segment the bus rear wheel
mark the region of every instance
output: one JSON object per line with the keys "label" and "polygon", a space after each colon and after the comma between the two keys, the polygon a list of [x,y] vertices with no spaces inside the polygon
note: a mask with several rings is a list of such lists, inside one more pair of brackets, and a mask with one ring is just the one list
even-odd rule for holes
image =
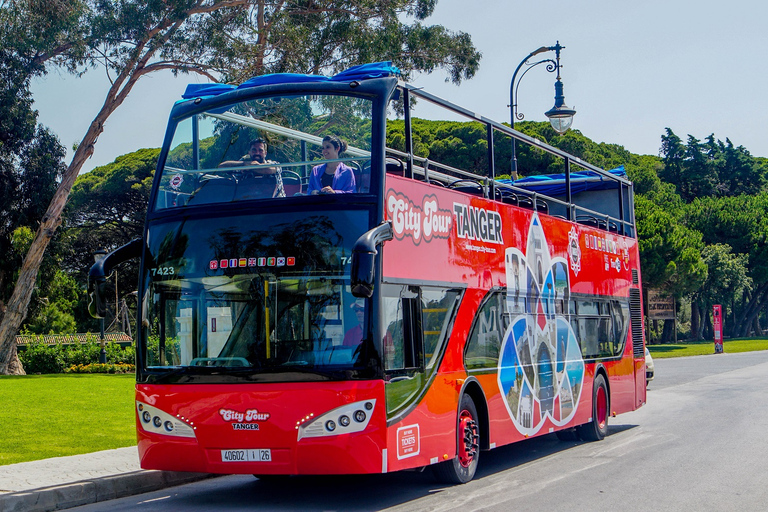
{"label": "bus rear wheel", "polygon": [[439,481],[451,484],[461,484],[469,482],[474,476],[477,468],[479,457],[479,430],[477,410],[471,396],[464,394],[460,402],[457,426],[457,456],[452,459],[433,466],[433,472]]}
{"label": "bus rear wheel", "polygon": [[610,402],[607,387],[604,376],[601,374],[595,378],[593,386],[592,413],[592,420],[588,423],[577,427],[577,431],[580,437],[586,441],[598,441],[603,439],[607,434],[608,428],[609,406]]}

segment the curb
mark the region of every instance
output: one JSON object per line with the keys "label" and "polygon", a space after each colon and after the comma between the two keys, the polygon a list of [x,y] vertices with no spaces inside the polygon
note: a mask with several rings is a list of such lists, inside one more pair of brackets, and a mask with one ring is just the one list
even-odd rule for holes
{"label": "curb", "polygon": [[219,476],[205,473],[194,473],[146,470],[80,481],[63,485],[42,488],[5,494],[0,494],[0,512],[50,512],[139,494]]}

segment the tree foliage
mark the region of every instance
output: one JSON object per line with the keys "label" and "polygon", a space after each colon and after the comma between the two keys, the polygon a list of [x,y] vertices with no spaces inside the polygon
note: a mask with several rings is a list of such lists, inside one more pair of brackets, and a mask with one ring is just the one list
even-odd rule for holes
{"label": "tree foliage", "polygon": [[[58,227],[72,186],[111,114],[120,106],[141,77],[160,70],[185,73],[194,72],[227,80],[245,78],[270,72],[308,72],[333,71],[362,62],[391,59],[407,73],[447,69],[450,79],[456,83],[475,74],[481,56],[465,33],[454,34],[441,27],[427,27],[421,23],[433,10],[437,0],[351,0],[347,1],[189,0],[140,1],[136,0],[61,0],[53,3],[42,0],[21,0],[0,4],[0,40],[3,58],[26,73],[24,81],[53,67],[79,74],[94,66],[106,69],[112,83],[102,106],[85,133],[59,183],[25,257],[0,326],[0,373],[7,373],[16,359],[13,337],[24,320],[44,254]],[[14,99],[14,105],[29,100],[23,96]]]}

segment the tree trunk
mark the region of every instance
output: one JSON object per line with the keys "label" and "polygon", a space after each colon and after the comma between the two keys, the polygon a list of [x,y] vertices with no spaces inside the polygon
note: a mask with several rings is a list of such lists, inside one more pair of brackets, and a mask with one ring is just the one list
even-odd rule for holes
{"label": "tree trunk", "polygon": [[675,320],[664,320],[663,325],[663,329],[661,337],[662,343],[672,343],[674,340],[674,336]]}
{"label": "tree trunk", "polygon": [[704,313],[704,339],[710,340],[710,339],[714,340],[714,327],[712,321],[711,315],[709,313],[709,309],[706,309]]}
{"label": "tree trunk", "polygon": [[761,309],[761,305],[765,299],[768,292],[768,283],[764,283],[756,290],[752,293],[750,298],[743,308],[737,320],[733,331],[734,337],[746,337],[751,326],[751,322],[757,312]]}
{"label": "tree trunk", "polygon": [[694,301],[691,302],[691,332],[690,336],[692,340],[698,340],[703,339],[701,336],[700,318],[700,314],[698,302]]}

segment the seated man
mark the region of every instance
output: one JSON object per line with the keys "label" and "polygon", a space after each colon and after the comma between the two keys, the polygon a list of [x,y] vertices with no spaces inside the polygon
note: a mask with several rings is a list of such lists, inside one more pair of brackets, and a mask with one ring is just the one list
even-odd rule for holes
{"label": "seated man", "polygon": [[[239,177],[237,199],[248,199],[266,197],[286,197],[282,181],[282,173],[279,167],[253,169]],[[248,153],[238,160],[221,162],[218,167],[229,167],[270,164],[277,164],[278,162],[266,159],[267,149],[267,144],[265,140],[258,138],[252,141]]]}
{"label": "seated man", "polygon": [[364,303],[363,299],[358,299],[350,305],[356,316],[357,324],[346,332],[343,341],[342,346],[349,347],[356,347],[361,343],[363,336],[364,308]]}

